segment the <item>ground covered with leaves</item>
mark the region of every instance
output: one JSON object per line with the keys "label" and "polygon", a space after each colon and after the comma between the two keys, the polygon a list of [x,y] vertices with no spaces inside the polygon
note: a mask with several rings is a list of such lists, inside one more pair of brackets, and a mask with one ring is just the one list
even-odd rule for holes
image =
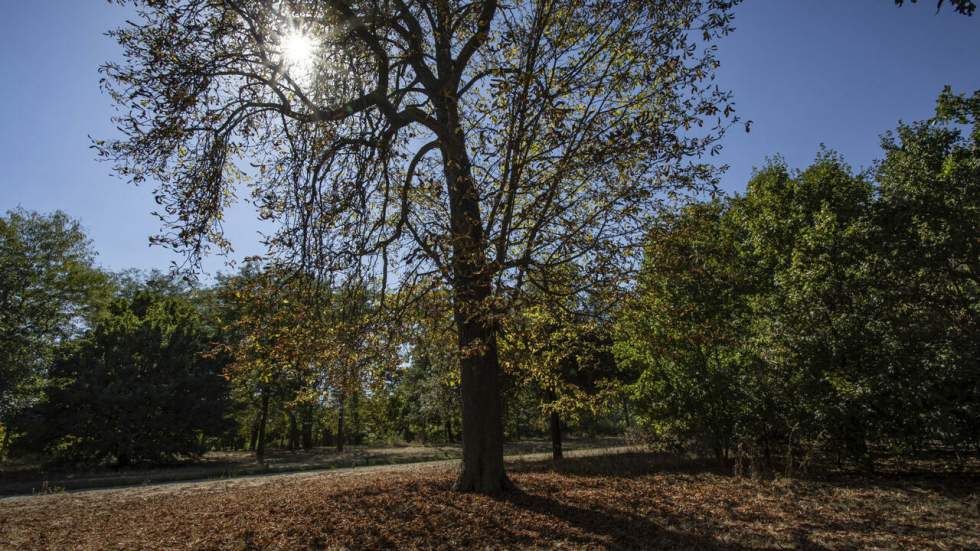
{"label": "ground covered with leaves", "polygon": [[343,549],[410,548],[737,549],[980,549],[980,477],[975,474],[856,476],[839,475],[820,479],[761,481],[739,478],[698,463],[649,454],[629,453],[568,459],[556,468],[548,461],[510,464],[510,473],[519,490],[495,497],[450,492],[454,472],[445,465],[384,467],[344,473],[309,473],[242,480],[12,498],[0,501],[0,549]]}

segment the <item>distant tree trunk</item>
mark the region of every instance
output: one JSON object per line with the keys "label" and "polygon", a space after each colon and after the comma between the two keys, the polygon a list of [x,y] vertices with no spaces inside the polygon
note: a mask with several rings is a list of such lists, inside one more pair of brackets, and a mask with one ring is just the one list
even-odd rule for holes
{"label": "distant tree trunk", "polygon": [[623,408],[624,420],[625,428],[630,429],[632,424],[631,415],[629,407],[629,402],[628,398],[624,396],[622,400]]}
{"label": "distant tree trunk", "polygon": [[350,405],[352,421],[349,442],[354,445],[360,445],[362,440],[361,421],[359,411],[359,392],[355,391],[351,396]]}
{"label": "distant tree trunk", "polygon": [[253,451],[256,449],[259,427],[261,416],[261,412],[256,412],[251,428],[250,438],[248,450]]}
{"label": "distant tree trunk", "polygon": [[287,413],[288,419],[288,447],[289,451],[294,451],[297,449],[299,440],[299,432],[295,412],[291,410]]}
{"label": "distant tree trunk", "polygon": [[313,446],[313,409],[311,405],[305,405],[302,410],[302,425],[301,434],[302,446],[304,450],[310,450]]}
{"label": "distant tree trunk", "polygon": [[343,393],[341,393],[338,399],[339,410],[338,415],[336,450],[341,453],[344,449],[345,437],[345,399]]}
{"label": "distant tree trunk", "polygon": [[562,430],[560,414],[554,407],[558,399],[557,393],[553,388],[547,391],[546,399],[551,403],[552,409],[549,415],[549,429],[552,446],[553,460],[557,461],[563,458],[562,439]]}
{"label": "distant tree trunk", "polygon": [[553,458],[554,462],[563,458],[561,420],[558,412],[553,410],[550,414],[550,429],[552,446]]}
{"label": "distant tree trunk", "polygon": [[4,432],[4,436],[2,442],[0,445],[0,459],[5,458],[7,449],[8,449],[10,437],[10,428],[4,424],[3,428]]}
{"label": "distant tree trunk", "polygon": [[268,391],[263,388],[262,392],[258,431],[257,438],[257,442],[255,446],[255,455],[257,463],[261,464],[264,463],[264,458],[266,442],[266,429],[269,401]]}
{"label": "distant tree trunk", "polygon": [[451,416],[447,414],[445,417],[444,424],[445,432],[447,443],[451,443],[455,440],[453,440],[452,424],[452,420]]}

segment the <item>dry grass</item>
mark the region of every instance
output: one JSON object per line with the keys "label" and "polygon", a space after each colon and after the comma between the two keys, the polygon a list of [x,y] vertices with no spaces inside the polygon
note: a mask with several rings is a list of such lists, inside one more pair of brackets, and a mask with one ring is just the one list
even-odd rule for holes
{"label": "dry grass", "polygon": [[180,486],[141,491],[105,491],[0,500],[0,549],[188,549],[563,548],[685,549],[980,549],[980,518],[976,503],[980,482],[976,476],[849,478],[764,482],[734,478],[693,463],[645,454],[567,459],[557,470],[547,462],[512,464],[512,477],[521,490],[495,498],[450,492],[453,473],[444,466],[386,468],[354,475],[311,474],[269,478],[247,484]]}

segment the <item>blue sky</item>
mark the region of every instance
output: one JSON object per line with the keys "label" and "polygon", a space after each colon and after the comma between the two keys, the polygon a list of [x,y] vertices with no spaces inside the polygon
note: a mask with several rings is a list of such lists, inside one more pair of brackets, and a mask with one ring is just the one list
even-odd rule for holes
{"label": "blue sky", "polygon": [[[945,10],[937,15],[932,0],[899,9],[889,0],[748,0],[736,12],[737,31],[720,44],[723,66],[717,77],[721,85],[734,91],[737,110],[743,118],[754,120],[751,134],[735,129],[724,140],[725,151],[717,160],[732,166],[722,183],[726,191],[742,191],[753,167],[760,166],[768,155],[781,154],[794,168],[808,165],[822,143],[842,153],[855,168],[869,166],[879,154],[879,136],[902,119],[909,121],[930,117],[936,96],[946,83],[961,91],[980,90],[980,16],[966,18]],[[108,269],[165,268],[176,257],[161,247],[148,248],[147,237],[158,229],[150,185],[137,188],[111,176],[109,165],[96,161],[87,136],[112,137],[111,104],[99,89],[98,64],[118,56],[114,43],[102,33],[124,21],[127,11],[98,0],[0,0],[0,167],[0,211],[20,206],[44,212],[60,209],[81,220],[99,253],[98,262]],[[238,208],[229,218],[226,228],[239,256],[258,253],[255,221],[248,208]],[[221,259],[210,259],[204,268],[212,271],[224,267]]]}

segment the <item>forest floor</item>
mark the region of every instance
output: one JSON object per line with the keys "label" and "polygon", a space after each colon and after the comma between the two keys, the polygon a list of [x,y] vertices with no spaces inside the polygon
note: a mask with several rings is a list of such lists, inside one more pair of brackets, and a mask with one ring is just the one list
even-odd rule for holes
{"label": "forest floor", "polygon": [[763,481],[734,477],[705,463],[672,456],[632,452],[605,454],[594,452],[576,452],[556,465],[547,460],[510,461],[507,468],[518,490],[495,497],[451,492],[456,464],[447,462],[341,470],[241,479],[0,499],[0,549],[249,549],[573,548],[593,549],[980,549],[980,474],[975,469],[965,473],[894,472],[873,476],[841,473],[812,478]]}
{"label": "forest floor", "polygon": [[[331,447],[319,447],[308,450],[269,449],[263,465],[257,465],[253,453],[245,451],[216,451],[172,465],[150,468],[136,466],[123,469],[102,468],[87,470],[74,470],[44,469],[35,464],[28,463],[0,464],[0,497],[10,495],[27,495],[74,490],[140,485],[180,481],[214,479],[331,469],[424,462],[459,459],[461,455],[460,444],[423,445],[412,444],[393,446],[348,446],[342,453]],[[531,439],[507,443],[504,452],[509,456],[549,452],[551,440]],[[571,450],[611,448],[624,445],[621,438],[572,438],[566,440],[564,449]]]}

